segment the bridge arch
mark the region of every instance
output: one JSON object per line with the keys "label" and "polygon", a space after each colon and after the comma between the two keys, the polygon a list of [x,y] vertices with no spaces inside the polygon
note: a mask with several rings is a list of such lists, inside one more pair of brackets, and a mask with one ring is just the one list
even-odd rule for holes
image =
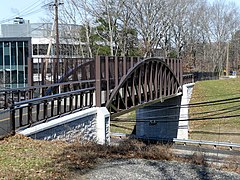
{"label": "bridge arch", "polygon": [[146,105],[161,101],[181,95],[181,84],[178,77],[176,76],[176,72],[166,63],[164,58],[155,58],[147,58],[139,62],[134,66],[128,70],[127,74],[122,77],[118,85],[112,91],[108,100],[105,105],[113,116],[117,116]]}

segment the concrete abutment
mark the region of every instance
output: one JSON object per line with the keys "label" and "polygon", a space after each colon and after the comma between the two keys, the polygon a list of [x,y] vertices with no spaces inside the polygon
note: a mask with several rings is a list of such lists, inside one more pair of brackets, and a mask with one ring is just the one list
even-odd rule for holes
{"label": "concrete abutment", "polygon": [[94,141],[100,144],[110,144],[110,115],[108,111],[105,107],[94,107],[88,109],[77,112],[52,120],[48,122],[37,125],[17,132],[26,136],[30,137],[34,139],[50,140],[59,139],[69,141],[79,140],[83,140]]}
{"label": "concrete abutment", "polygon": [[188,104],[191,96],[194,83],[183,85],[183,94],[166,100],[162,102],[157,102],[157,103],[142,107],[136,110],[136,137],[139,138],[152,140],[156,140],[173,141],[174,138],[181,139],[188,139]]}

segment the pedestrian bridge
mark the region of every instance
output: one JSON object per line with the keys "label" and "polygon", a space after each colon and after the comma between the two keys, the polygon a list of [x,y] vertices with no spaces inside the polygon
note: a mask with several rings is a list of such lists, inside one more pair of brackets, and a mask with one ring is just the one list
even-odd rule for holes
{"label": "pedestrian bridge", "polygon": [[0,92],[2,103],[1,108],[5,108],[9,113],[9,117],[11,124],[11,130],[14,131],[19,128],[28,126],[64,116],[65,115],[93,107],[106,107],[112,117],[117,116],[142,107],[177,97],[182,94],[183,75],[182,68],[182,61],[179,59],[172,59],[156,57],[146,58],[145,59],[132,57],[103,57],[99,56],[95,58],[64,58],[58,59],[52,58],[48,59],[44,58],[29,59],[28,68],[28,76],[29,86],[24,88],[6,90]]}

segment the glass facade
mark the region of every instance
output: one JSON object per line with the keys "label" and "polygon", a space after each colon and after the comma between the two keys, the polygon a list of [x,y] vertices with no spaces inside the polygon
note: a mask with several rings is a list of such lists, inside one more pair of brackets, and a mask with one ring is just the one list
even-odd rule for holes
{"label": "glass facade", "polygon": [[30,56],[29,52],[31,52],[31,38],[0,38],[0,87],[1,89],[8,88],[14,88],[23,87],[27,85],[28,69],[28,57]]}

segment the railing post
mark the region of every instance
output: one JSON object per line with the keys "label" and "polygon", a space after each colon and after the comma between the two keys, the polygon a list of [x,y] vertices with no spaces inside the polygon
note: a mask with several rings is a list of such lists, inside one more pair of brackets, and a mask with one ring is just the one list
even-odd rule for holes
{"label": "railing post", "polygon": [[46,66],[46,61],[50,60],[48,59],[44,59],[46,60],[41,59],[41,85],[44,85],[45,83],[45,81],[47,73],[47,68],[45,68]]}
{"label": "railing post", "polygon": [[44,100],[43,111],[43,116],[44,118],[43,119],[47,120],[48,116],[48,101],[46,100]]}
{"label": "railing post", "polygon": [[28,114],[28,117],[27,115],[28,119],[27,122],[28,120],[28,125],[30,125],[31,126],[33,122],[32,119],[32,110],[33,106],[32,103],[29,103],[28,108],[28,112],[27,110]]}
{"label": "railing post", "polygon": [[11,130],[10,128],[11,132],[10,132],[13,136],[15,133],[15,110],[14,101],[12,101],[10,107],[10,126]]}
{"label": "railing post", "polygon": [[33,86],[33,62],[31,57],[28,57],[28,86]]}
{"label": "railing post", "polygon": [[95,76],[96,80],[95,78],[96,93],[95,91],[96,105],[97,107],[101,107],[101,67],[100,56],[97,56],[95,59],[95,74],[96,72]]}
{"label": "railing post", "polygon": [[179,61],[179,66],[180,70],[179,71],[179,75],[180,77],[179,76],[180,80],[180,84],[182,87],[183,83],[183,76],[182,63],[182,59],[177,60]]}
{"label": "railing post", "polygon": [[72,109],[73,105],[73,95],[71,93],[69,101],[69,110],[72,114],[73,109],[72,111],[73,107]]}
{"label": "railing post", "polygon": [[119,79],[119,64],[118,59],[116,56],[114,59],[114,68],[115,76],[114,74],[115,78],[114,76],[115,80],[115,87],[117,87],[119,82],[118,83]]}

